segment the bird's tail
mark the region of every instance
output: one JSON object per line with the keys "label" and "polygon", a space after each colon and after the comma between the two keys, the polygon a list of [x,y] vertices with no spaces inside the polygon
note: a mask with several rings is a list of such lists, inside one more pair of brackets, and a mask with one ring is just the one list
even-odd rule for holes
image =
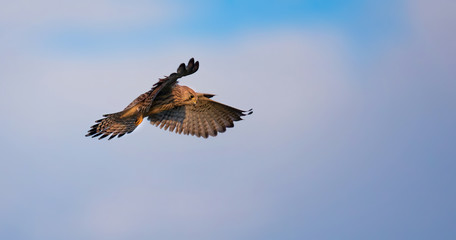
{"label": "bird's tail", "polygon": [[120,137],[128,133],[133,132],[136,127],[140,124],[143,118],[140,114],[128,114],[126,117],[126,110],[120,112],[111,114],[107,114],[103,115],[104,118],[97,120],[95,126],[94,124],[85,136],[87,137],[89,136],[96,137],[100,136],[99,139],[102,139],[110,135],[109,140],[115,137]]}

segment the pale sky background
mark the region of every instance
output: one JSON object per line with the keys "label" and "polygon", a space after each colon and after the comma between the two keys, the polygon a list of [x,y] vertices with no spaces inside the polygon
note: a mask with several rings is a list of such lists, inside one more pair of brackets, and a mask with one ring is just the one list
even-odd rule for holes
{"label": "pale sky background", "polygon": [[[254,240],[285,239],[456,239],[456,4],[455,0],[363,0],[240,1],[54,0],[0,1],[0,104],[2,132],[0,136],[0,239],[16,240],[175,239],[205,240],[244,239]],[[176,70],[177,66],[192,57],[200,61],[200,70],[180,82],[200,92],[216,93],[216,100],[243,109],[254,108],[253,114],[216,138],[203,139],[166,132],[145,122],[133,133],[108,142],[84,137],[90,126],[104,114],[121,110],[133,99],[150,88],[159,78]]]}

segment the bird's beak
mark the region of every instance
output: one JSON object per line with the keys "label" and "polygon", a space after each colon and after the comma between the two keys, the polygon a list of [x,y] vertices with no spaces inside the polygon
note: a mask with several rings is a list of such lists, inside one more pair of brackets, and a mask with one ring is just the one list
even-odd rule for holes
{"label": "bird's beak", "polygon": [[197,103],[197,98],[195,98],[197,97],[193,98],[193,104],[196,105]]}

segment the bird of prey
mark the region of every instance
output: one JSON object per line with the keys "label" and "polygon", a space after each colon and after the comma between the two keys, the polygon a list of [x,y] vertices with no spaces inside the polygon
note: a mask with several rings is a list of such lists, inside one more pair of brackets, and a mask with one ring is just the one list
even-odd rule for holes
{"label": "bird of prey", "polygon": [[151,124],[172,132],[206,138],[209,136],[216,136],[218,132],[223,133],[226,129],[234,126],[233,122],[243,119],[240,117],[252,114],[252,109],[245,111],[234,108],[212,100],[213,94],[198,93],[186,86],[179,85],[177,80],[182,77],[195,73],[199,67],[199,62],[191,58],[186,66],[183,62],[179,67],[176,72],[171,74],[167,77],[161,79],[153,85],[152,89],[140,95],[122,111],[115,113],[102,115],[104,118],[97,120],[95,125],[93,125],[86,136],[98,137],[102,139],[109,136],[109,139],[122,136],[133,131],[142,121],[146,117]]}

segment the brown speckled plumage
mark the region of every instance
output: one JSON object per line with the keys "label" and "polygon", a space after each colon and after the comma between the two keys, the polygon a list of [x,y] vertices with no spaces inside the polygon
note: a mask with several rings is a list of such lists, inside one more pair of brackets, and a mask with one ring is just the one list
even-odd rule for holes
{"label": "brown speckled plumage", "polygon": [[183,62],[179,67],[176,72],[154,84],[151,90],[139,96],[122,111],[117,113],[103,115],[105,118],[96,121],[96,124],[91,127],[86,136],[98,137],[102,139],[109,136],[109,139],[122,136],[133,131],[141,123],[143,118],[147,117],[151,124],[172,132],[206,138],[226,131],[226,128],[234,127],[234,121],[242,120],[242,116],[251,114],[252,110],[244,111],[210,100],[215,95],[207,94],[197,93],[188,87],[177,84],[177,80],[182,77],[195,73],[199,67],[199,61],[195,62],[192,57],[186,66]]}

